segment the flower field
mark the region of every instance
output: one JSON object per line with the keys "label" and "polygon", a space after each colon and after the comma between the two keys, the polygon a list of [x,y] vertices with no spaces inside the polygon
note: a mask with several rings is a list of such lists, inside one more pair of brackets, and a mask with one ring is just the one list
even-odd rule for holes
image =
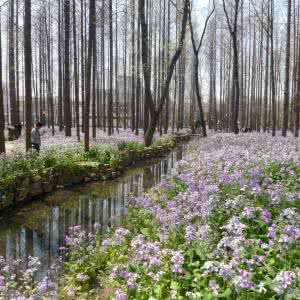
{"label": "flower field", "polygon": [[[129,209],[128,217],[122,226],[111,231],[104,240],[98,231],[100,224],[94,224],[94,234],[85,232],[78,226],[71,228],[66,238],[67,260],[64,267],[64,274],[57,292],[53,294],[53,299],[190,299],[300,299],[300,248],[299,244],[300,230],[300,176],[299,141],[292,138],[274,138],[261,134],[251,134],[236,136],[229,134],[217,134],[207,139],[203,139],[192,144],[189,156],[178,164],[176,172],[172,178],[164,180],[142,197],[132,199]],[[50,296],[52,284],[45,285],[38,284],[33,294]],[[0,289],[7,286],[7,274],[1,269],[0,274]]]}
{"label": "flower field", "polygon": [[73,228],[67,238],[67,243],[70,249],[63,291],[66,298],[78,299],[92,297],[103,299],[252,299],[299,299],[300,295],[300,256],[299,239],[300,235],[299,192],[300,177],[299,144],[295,139],[273,138],[255,134],[240,136],[221,134],[196,143],[190,155],[178,165],[176,176],[163,182],[144,197],[133,199],[126,224],[112,233],[108,239],[102,240],[100,236],[88,236],[78,228]]}
{"label": "flower field", "polygon": [[[59,131],[58,127],[55,127],[55,136],[52,135],[52,130],[45,127],[41,129],[42,136],[41,137],[42,141],[41,150],[48,150],[54,147],[63,145],[66,147],[75,147],[79,145],[78,139],[76,135],[76,131],[73,127],[71,137],[66,137],[64,131]],[[137,142],[143,142],[143,135],[136,135],[129,129],[123,130],[125,129],[120,128],[118,132],[116,130],[112,136],[108,136],[103,130],[97,129],[96,134],[96,138],[92,138],[90,139],[91,145],[108,144],[115,146],[122,142],[136,141]],[[25,152],[25,135],[24,131],[22,135],[17,141],[6,142],[7,154],[10,155],[14,154],[16,152]],[[84,135],[81,131],[80,134],[81,141],[85,140],[84,139]],[[89,135],[92,137],[92,131]]]}

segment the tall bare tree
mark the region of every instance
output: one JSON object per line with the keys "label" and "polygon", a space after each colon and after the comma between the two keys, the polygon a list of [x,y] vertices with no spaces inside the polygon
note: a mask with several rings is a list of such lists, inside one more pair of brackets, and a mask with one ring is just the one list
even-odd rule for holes
{"label": "tall bare tree", "polygon": [[[297,65],[297,69],[296,88],[295,98],[294,111],[294,120],[295,124],[294,127],[294,133],[295,137],[299,137],[300,116],[300,48],[298,48],[297,59],[296,63]],[[300,43],[300,35],[298,31],[298,47]]]}
{"label": "tall bare tree", "polygon": [[290,46],[291,40],[290,42],[291,30],[291,7],[292,1],[288,0],[287,19],[287,28],[286,47],[285,76],[284,97],[284,117],[282,133],[283,136],[286,136],[287,134],[289,119],[289,107],[290,87]]}
{"label": "tall bare tree", "polygon": [[28,151],[31,147],[31,140],[32,118],[32,84],[31,80],[32,74],[32,54],[31,31],[31,0],[25,0],[24,5],[24,49],[25,71],[25,91],[26,113],[26,150]]}
{"label": "tall bare tree", "polygon": [[74,79],[75,99],[75,104],[76,132],[78,141],[80,141],[80,129],[79,110],[79,81],[78,66],[77,47],[77,40],[76,25],[77,27],[76,20],[76,2],[77,1],[73,0],[73,43],[74,49],[73,53],[74,63]]}
{"label": "tall bare tree", "polygon": [[204,119],[204,114],[202,102],[202,97],[200,92],[199,81],[199,54],[203,41],[204,36],[206,31],[209,20],[213,14],[215,10],[215,6],[214,4],[213,9],[206,19],[203,31],[198,45],[196,45],[196,44],[192,22],[192,17],[191,8],[189,11],[189,23],[190,27],[192,44],[194,53],[194,60],[193,58],[194,66],[194,79],[196,91],[197,100],[199,111],[199,118],[202,129],[203,136],[206,137],[207,135],[205,117]]}
{"label": "tall bare tree", "polygon": [[13,125],[17,125],[18,121],[17,110],[16,89],[15,72],[15,54],[14,23],[14,0],[10,0],[9,3],[10,12],[9,17],[9,37],[8,35],[9,43],[9,53],[8,57],[9,63],[9,84],[10,98],[11,120],[11,124]]}
{"label": "tall bare tree", "polygon": [[112,0],[109,0],[109,89],[108,110],[108,135],[112,135],[113,131],[113,71],[113,42],[113,19],[112,4]]}
{"label": "tall bare tree", "polygon": [[233,68],[232,85],[231,96],[233,103],[232,108],[233,106],[232,114],[231,127],[233,132],[237,134],[239,133],[239,128],[238,124],[239,112],[240,92],[239,81],[239,68],[238,45],[238,17],[240,2],[240,0],[234,0],[233,17],[233,22],[230,18],[226,6],[225,0],[221,0],[223,1],[223,8],[226,18],[227,24],[230,34],[232,40],[233,52]]}
{"label": "tall bare tree", "polygon": [[66,136],[71,136],[72,124],[71,104],[70,89],[70,34],[70,0],[64,0],[64,27],[65,31],[64,54],[64,118],[65,132]]}
{"label": "tall bare tree", "polygon": [[150,64],[148,55],[149,53],[149,44],[148,25],[146,21],[145,14],[145,0],[139,0],[139,16],[141,25],[142,51],[142,58],[144,78],[145,92],[145,99],[148,103],[151,119],[149,126],[144,138],[145,140],[145,145],[147,146],[151,145],[155,131],[167,97],[169,92],[169,88],[176,64],[181,55],[184,44],[186,34],[186,30],[188,18],[190,1],[186,0],[184,2],[183,14],[182,21],[181,32],[178,46],[169,64],[167,73],[166,78],[162,90],[162,94],[156,106],[153,100],[151,89],[150,74]]}
{"label": "tall bare tree", "polygon": [[89,147],[90,127],[90,101],[91,81],[92,67],[93,45],[96,41],[95,32],[96,34],[96,6],[95,1],[97,0],[90,0],[90,8],[89,29],[88,52],[87,56],[86,67],[86,88],[85,92],[86,96],[85,103],[85,116],[84,120],[85,124],[84,128],[85,130],[85,151],[89,151]]}
{"label": "tall bare tree", "polygon": [[59,131],[63,131],[63,100],[62,81],[62,52],[61,47],[62,49],[61,27],[61,2],[62,1],[58,0],[58,121]]}
{"label": "tall bare tree", "polygon": [[3,88],[3,84],[2,79],[3,81],[2,74],[2,34],[1,19],[2,21],[1,14],[1,9],[0,12],[0,154],[3,153],[5,153],[6,150],[5,145],[5,132],[4,134],[5,126],[5,122],[4,105]]}

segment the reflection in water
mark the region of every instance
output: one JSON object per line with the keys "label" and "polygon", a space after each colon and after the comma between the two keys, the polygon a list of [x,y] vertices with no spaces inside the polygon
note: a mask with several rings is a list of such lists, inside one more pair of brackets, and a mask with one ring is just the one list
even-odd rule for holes
{"label": "reflection in water", "polygon": [[29,204],[8,216],[2,217],[0,225],[0,255],[13,259],[31,256],[40,258],[43,268],[42,273],[47,272],[48,268],[59,255],[59,248],[64,245],[64,236],[69,227],[76,225],[80,225],[87,230],[91,230],[94,223],[100,223],[102,232],[105,233],[108,227],[118,225],[126,213],[126,205],[131,194],[134,195],[141,195],[144,191],[157,184],[161,181],[162,177],[170,175],[175,162],[182,159],[182,156],[186,149],[186,145],[181,145],[166,158],[150,163],[146,166],[140,167],[130,170],[122,177],[116,180],[109,182],[105,182],[93,183],[89,185],[68,190],[58,191],[48,196],[40,201]]}

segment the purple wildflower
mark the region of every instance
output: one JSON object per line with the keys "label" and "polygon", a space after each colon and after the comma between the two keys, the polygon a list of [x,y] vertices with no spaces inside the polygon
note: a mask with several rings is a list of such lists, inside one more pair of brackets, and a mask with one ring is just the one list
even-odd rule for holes
{"label": "purple wildflower", "polygon": [[115,292],[115,296],[114,300],[127,300],[128,298],[127,294],[126,294],[123,292],[119,290],[116,290]]}
{"label": "purple wildflower", "polygon": [[273,288],[275,292],[279,295],[280,295],[284,294],[285,290],[291,285],[292,285],[296,277],[296,274],[292,271],[283,271],[279,273],[278,273],[274,280],[273,281]]}
{"label": "purple wildflower", "polygon": [[172,255],[171,259],[172,267],[171,266],[172,272],[177,273],[183,273],[182,265],[184,264],[184,259],[183,255],[181,251],[172,251]]}

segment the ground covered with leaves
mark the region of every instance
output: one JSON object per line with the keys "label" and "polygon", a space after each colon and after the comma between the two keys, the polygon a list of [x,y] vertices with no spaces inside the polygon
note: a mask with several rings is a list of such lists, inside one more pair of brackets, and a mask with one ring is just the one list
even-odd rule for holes
{"label": "ground covered with leaves", "polygon": [[[67,257],[63,279],[58,290],[53,297],[60,299],[199,299],[300,299],[300,249],[299,245],[300,229],[300,176],[299,141],[292,138],[274,138],[261,134],[251,134],[236,136],[229,134],[218,134],[193,144],[190,155],[178,164],[176,174],[171,178],[165,180],[142,197],[131,199],[128,217],[122,227],[113,229],[104,239],[98,231],[100,224],[94,224],[94,234],[85,232],[78,226],[70,229],[66,237]],[[49,288],[44,290],[44,295],[51,293],[50,283]],[[6,275],[0,272],[4,287]]]}

